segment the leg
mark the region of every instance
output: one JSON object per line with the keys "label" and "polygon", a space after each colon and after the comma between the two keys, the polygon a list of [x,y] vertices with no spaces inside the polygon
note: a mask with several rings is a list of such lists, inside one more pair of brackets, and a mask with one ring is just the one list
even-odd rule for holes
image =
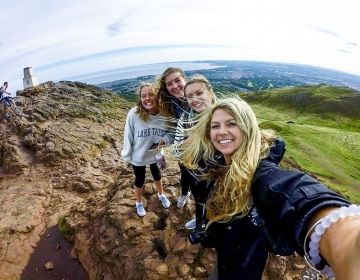
{"label": "leg", "polygon": [[156,163],[154,163],[150,165],[150,170],[156,186],[158,193],[158,197],[162,204],[164,208],[166,208],[170,207],[171,203],[170,202],[163,193],[163,188],[161,176],[161,172],[160,172],[159,168]]}
{"label": "leg", "polygon": [[152,163],[154,164],[150,164],[150,170],[155,183],[155,185],[158,191],[159,195],[162,195],[163,193],[163,188],[162,184],[161,173],[156,163]]}
{"label": "leg", "polygon": [[180,208],[184,207],[188,198],[189,198],[190,194],[191,194],[189,190],[190,190],[190,185],[192,182],[192,177],[188,169],[183,166],[184,165],[179,164],[181,175],[181,181],[180,179],[181,187],[181,194],[178,198],[177,203],[177,207]]}
{"label": "leg", "polygon": [[135,186],[134,185],[134,190],[135,194],[136,202],[140,203],[142,202],[142,198],[143,188],[139,188]]}
{"label": "leg", "polygon": [[192,176],[188,173],[190,172],[181,164],[179,164],[181,176],[180,182],[181,186],[181,194],[184,196],[188,195],[189,189],[189,176]]}
{"label": "leg", "polygon": [[159,195],[162,195],[163,193],[163,189],[162,182],[161,178],[159,181],[155,181],[155,185],[157,189]]}
{"label": "leg", "polygon": [[135,208],[136,206],[136,211],[139,216],[142,217],[146,215],[146,212],[144,206],[142,202],[142,197],[143,187],[145,179],[145,166],[136,166],[132,165],[134,171],[135,177],[134,189],[136,201]]}
{"label": "leg", "polygon": [[145,166],[136,166],[132,165],[135,177],[134,189],[136,201],[139,203],[142,202],[142,196],[143,188],[145,180]]}
{"label": "leg", "polygon": [[192,192],[196,203],[195,206],[195,224],[188,222],[188,227],[186,224],[185,226],[186,228],[191,229],[195,228],[198,229],[202,229],[203,225],[204,223],[205,225],[205,207],[209,192],[213,186],[214,182],[210,181],[201,180],[191,184],[190,185],[191,192]]}

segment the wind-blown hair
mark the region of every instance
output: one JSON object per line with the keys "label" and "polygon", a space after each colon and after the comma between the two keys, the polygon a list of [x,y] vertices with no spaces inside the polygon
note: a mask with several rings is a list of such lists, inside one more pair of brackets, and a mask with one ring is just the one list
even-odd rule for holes
{"label": "wind-blown hair", "polygon": [[[203,159],[211,167],[207,174],[209,179],[217,179],[216,188],[210,197],[207,203],[207,217],[211,223],[217,221],[225,222],[230,220],[235,215],[243,216],[248,213],[252,203],[251,198],[251,186],[253,177],[260,160],[268,155],[269,149],[273,142],[275,137],[273,131],[260,131],[255,115],[251,108],[245,101],[238,97],[226,97],[228,98],[219,99],[207,110],[201,114],[200,118],[197,124],[190,129],[189,137],[184,142],[181,147],[180,161],[187,167],[191,169],[199,169],[198,163]],[[220,108],[233,116],[240,128],[243,134],[243,140],[239,148],[231,157],[231,164],[228,166],[219,166],[217,158],[218,152],[213,145],[210,138],[210,125],[213,113]]]}
{"label": "wind-blown hair", "polygon": [[215,98],[215,94],[212,87],[211,83],[205,77],[201,75],[194,75],[188,80],[184,88],[184,93],[187,87],[188,86],[192,84],[197,83],[203,84],[208,91],[212,94],[213,98]]}
{"label": "wind-blown hair", "polygon": [[[158,93],[155,85],[151,83],[141,83],[138,88],[137,91],[137,96],[138,100],[137,105],[137,109],[136,113],[140,114],[139,115],[139,118],[145,122],[147,122],[149,118],[149,111],[146,110],[143,106],[141,100],[141,92],[143,88],[148,87],[153,89],[154,94],[158,96]],[[159,100],[157,97],[157,104],[159,107]]]}
{"label": "wind-blown hair", "polygon": [[167,76],[173,73],[178,72],[186,81],[186,76],[184,71],[180,68],[174,67],[168,67],[157,80],[158,95],[159,97],[160,110],[164,116],[174,118],[175,114],[171,105],[173,97],[172,96],[167,89],[165,80]]}

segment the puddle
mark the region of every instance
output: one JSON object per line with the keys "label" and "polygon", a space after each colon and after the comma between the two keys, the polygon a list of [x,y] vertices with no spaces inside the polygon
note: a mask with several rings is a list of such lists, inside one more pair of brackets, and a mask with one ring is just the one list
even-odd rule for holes
{"label": "puddle", "polygon": [[[71,258],[70,253],[74,244],[64,239],[57,226],[47,229],[38,243],[30,259],[21,276],[20,280],[89,280],[88,274],[83,267],[78,261]],[[51,262],[54,267],[52,270],[48,270],[44,267],[47,262]]]}

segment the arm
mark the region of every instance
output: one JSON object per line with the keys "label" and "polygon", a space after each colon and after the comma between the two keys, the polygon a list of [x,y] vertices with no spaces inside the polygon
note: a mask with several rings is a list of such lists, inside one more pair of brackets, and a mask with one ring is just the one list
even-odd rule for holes
{"label": "arm", "polygon": [[180,144],[184,141],[185,136],[184,135],[184,121],[185,113],[183,113],[177,122],[175,134],[173,141],[173,154],[177,157],[179,156],[180,152],[179,148]]}
{"label": "arm", "polygon": [[[343,217],[332,224],[324,233],[320,241],[320,253],[326,260],[333,270],[336,275],[336,280],[354,280],[359,279],[360,269],[360,216]],[[326,216],[332,211],[339,208],[330,207],[322,209],[316,213],[310,222],[310,226],[309,228],[322,218]]]}
{"label": "arm", "polygon": [[131,162],[132,149],[134,137],[133,117],[132,111],[130,111],[126,119],[125,127],[124,132],[123,138],[124,140],[123,144],[123,148],[121,152],[122,158],[127,162]]}

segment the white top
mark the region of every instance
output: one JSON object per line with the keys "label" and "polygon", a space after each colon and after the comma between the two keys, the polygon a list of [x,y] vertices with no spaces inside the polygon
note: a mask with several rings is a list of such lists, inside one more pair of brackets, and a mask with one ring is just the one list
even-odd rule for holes
{"label": "white top", "polygon": [[141,120],[138,113],[136,113],[137,107],[133,107],[129,112],[127,116],[124,132],[124,142],[121,154],[124,160],[136,166],[143,166],[155,163],[155,156],[157,152],[156,150],[148,151],[152,145],[158,143],[162,138],[167,146],[172,142],[172,136],[167,130],[168,126],[165,118],[159,114],[157,115],[150,115],[147,123]]}

